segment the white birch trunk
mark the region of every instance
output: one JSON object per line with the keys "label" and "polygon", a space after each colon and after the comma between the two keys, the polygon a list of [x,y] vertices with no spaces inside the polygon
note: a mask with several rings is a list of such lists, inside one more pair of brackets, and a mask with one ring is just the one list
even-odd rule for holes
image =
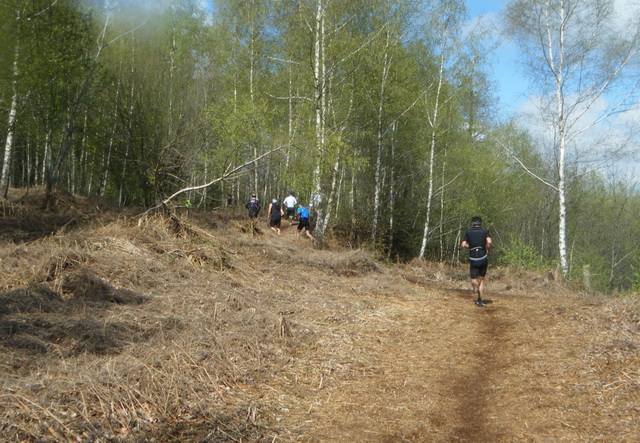
{"label": "white birch trunk", "polygon": [[[568,268],[566,238],[566,197],[565,162],[567,135],[566,133],[565,102],[563,87],[565,81],[564,74],[565,24],[566,13],[564,1],[561,0],[559,7],[559,21],[560,25],[558,31],[558,52],[557,57],[554,53],[554,49],[552,32],[550,24],[552,19],[547,16],[547,41],[550,67],[554,73],[554,77],[556,89],[556,114],[555,118],[557,135],[558,175],[558,183],[557,187],[558,197],[558,220],[559,224],[558,235],[558,241],[561,272],[564,278],[568,273]],[[547,15],[551,12],[548,7],[545,11]]]}
{"label": "white birch trunk", "polygon": [[353,170],[351,173],[351,184],[349,196],[349,200],[351,213],[351,222],[352,238],[354,242],[357,241],[357,226],[358,222],[357,217],[357,213],[355,208],[356,186],[356,175]]}
{"label": "white birch trunk", "polygon": [[174,105],[173,100],[174,76],[175,68],[175,56],[176,46],[175,35],[176,31],[175,26],[172,30],[172,39],[169,53],[170,57],[169,75],[169,79],[168,104],[167,132],[169,139],[172,137],[173,129],[173,109]]}
{"label": "white birch trunk", "polygon": [[[254,165],[253,166],[252,172],[253,186],[253,191],[251,192],[259,192],[258,187],[259,180],[258,179],[258,165],[256,164]],[[254,158],[258,158],[258,152],[256,144],[254,143],[252,147],[253,149],[253,154]],[[261,197],[264,199],[264,196]]]}
{"label": "white birch trunk", "polygon": [[[565,29],[563,25],[560,28],[560,48],[558,74],[556,77],[557,104],[559,136],[558,165],[558,182],[559,204],[559,247],[560,263],[563,276],[566,277],[568,273],[568,268],[566,242],[566,200],[565,177],[566,133],[566,124],[564,114],[564,95],[563,91],[564,73],[564,61]],[[561,23],[565,22],[565,14],[564,3],[562,0],[561,5]]]}
{"label": "white birch trunk", "polygon": [[25,161],[23,166],[24,170],[24,175],[23,182],[25,185],[26,189],[30,189],[31,173],[32,169],[31,154],[31,144],[29,141],[29,137],[27,137],[27,140],[25,154]]}
{"label": "white birch trunk", "polygon": [[[293,136],[293,89],[292,72],[292,68],[289,64],[289,77],[288,92],[289,90],[288,99],[288,136],[291,143]],[[285,164],[284,173],[286,174],[289,169],[290,161],[291,150],[289,147],[285,152]]]}
{"label": "white birch trunk", "polygon": [[[444,226],[444,218],[445,196],[445,185],[446,180],[445,173],[446,175],[447,155],[447,150],[445,149],[443,153],[442,165],[441,172],[441,181],[440,200],[439,198],[440,206],[440,227]],[[444,261],[445,246],[444,243],[444,235],[440,235],[440,261]]]}
{"label": "white birch trunk", "polygon": [[386,43],[380,88],[380,92],[378,109],[377,134],[377,149],[375,174],[374,209],[373,224],[372,228],[371,239],[375,244],[380,216],[380,204],[382,189],[381,174],[382,164],[383,144],[384,132],[382,127],[383,123],[384,103],[386,88],[386,84],[389,72],[389,68],[390,62],[388,53],[389,43],[389,35],[387,32],[387,39]]}
{"label": "white birch trunk", "polygon": [[339,210],[341,202],[342,191],[343,187],[345,170],[343,166],[341,173],[339,175],[338,185],[335,198],[335,209],[336,215],[339,211]]}
{"label": "white birch trunk", "polygon": [[338,178],[339,174],[340,159],[339,154],[334,165],[332,177],[332,183],[328,198],[326,202],[326,212],[324,217],[323,226],[328,226],[332,215],[332,207],[337,191]]}
{"label": "white birch trunk", "polygon": [[321,244],[325,228],[323,216],[321,197],[321,164],[324,153],[325,136],[324,135],[324,105],[325,107],[324,90],[324,17],[323,0],[318,0],[316,12],[314,55],[314,77],[315,99],[315,121],[316,143],[316,161],[313,179],[313,193],[315,198],[314,207],[316,214],[315,238]]}
{"label": "white birch trunk", "polygon": [[[127,131],[129,139],[125,146],[125,151],[122,166],[121,176],[118,199],[119,205],[124,204],[124,189],[126,181],[128,158],[131,146],[131,135],[133,131],[132,127],[133,123],[133,118],[129,118],[128,121],[128,131]],[[129,91],[129,115],[133,117],[135,109],[135,83],[133,80],[135,76],[136,57],[135,34],[132,34],[132,42],[131,67],[130,71],[132,80]]]}
{"label": "white birch trunk", "polygon": [[115,134],[117,123],[117,118],[119,101],[120,91],[120,80],[118,80],[116,88],[115,103],[113,114],[113,121],[112,130],[109,139],[106,158],[103,164],[102,179],[101,183],[100,196],[104,197],[106,190],[108,182],[109,171],[111,160]]}
{"label": "white birch trunk", "polygon": [[394,216],[396,187],[395,168],[395,136],[396,124],[394,123],[392,127],[391,150],[390,172],[389,189],[389,220],[389,253],[391,253],[394,240],[394,222],[395,218]]}
{"label": "white birch trunk", "polygon": [[45,146],[43,156],[41,171],[41,184],[45,183],[47,175],[47,170],[51,169],[52,148],[51,133],[51,129],[47,128],[45,139]]}
{"label": "white birch trunk", "polygon": [[87,129],[88,117],[88,110],[85,110],[85,114],[83,122],[83,127],[82,136],[80,144],[80,152],[79,159],[74,150],[71,151],[71,170],[69,187],[73,195],[81,189],[81,179],[84,171],[82,167],[83,163],[84,153],[87,149],[87,145],[88,133]]}
{"label": "white birch trunk", "polygon": [[7,135],[5,143],[3,160],[2,173],[0,180],[0,191],[5,198],[7,196],[10,180],[10,169],[13,151],[13,141],[17,117],[17,108],[18,104],[17,93],[18,64],[19,52],[19,44],[16,44],[14,54],[12,88],[12,99],[9,113]]}
{"label": "white birch trunk", "polygon": [[422,243],[418,259],[424,259],[425,254],[428,243],[430,230],[430,219],[433,199],[434,177],[434,166],[436,137],[437,133],[440,101],[440,97],[444,78],[445,52],[445,44],[447,31],[445,26],[442,37],[443,41],[441,48],[440,62],[438,82],[433,110],[433,114],[429,116],[429,121],[431,128],[431,135],[429,155],[428,189],[427,200],[427,207],[426,218],[424,227]]}

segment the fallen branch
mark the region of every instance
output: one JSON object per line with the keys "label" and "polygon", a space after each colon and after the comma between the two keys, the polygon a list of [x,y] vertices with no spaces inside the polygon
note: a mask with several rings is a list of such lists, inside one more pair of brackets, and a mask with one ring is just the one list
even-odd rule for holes
{"label": "fallen branch", "polygon": [[169,202],[179,195],[188,192],[203,189],[213,185],[222,181],[249,165],[252,164],[277,151],[290,146],[291,145],[284,145],[273,149],[233,169],[225,171],[223,175],[205,184],[201,185],[184,188],[176,192],[164,200],[159,204],[147,210],[143,215],[147,215],[161,207],[166,207]]}

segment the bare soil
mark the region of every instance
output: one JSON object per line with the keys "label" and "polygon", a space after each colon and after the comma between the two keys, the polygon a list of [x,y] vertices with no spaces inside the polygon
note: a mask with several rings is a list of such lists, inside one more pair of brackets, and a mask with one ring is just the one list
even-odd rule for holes
{"label": "bare soil", "polygon": [[640,441],[640,300],[637,295],[611,298],[589,294],[545,276],[514,269],[489,269],[486,308],[476,307],[468,287],[465,264],[450,266],[429,262],[388,263],[366,250],[352,250],[337,238],[329,239],[324,250],[295,235],[295,227],[284,222],[282,235],[276,235],[262,218],[252,226],[240,210],[227,209],[206,213],[194,210],[170,215],[114,211],[94,202],[60,194],[51,209],[41,209],[39,194],[14,190],[9,200],[2,203],[0,225],[0,432],[1,441],[165,442],[272,441],[342,442],[457,441],[469,442]]}

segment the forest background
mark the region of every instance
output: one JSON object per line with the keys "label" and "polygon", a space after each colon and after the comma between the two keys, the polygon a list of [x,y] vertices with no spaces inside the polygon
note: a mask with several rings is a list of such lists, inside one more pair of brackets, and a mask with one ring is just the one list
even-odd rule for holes
{"label": "forest background", "polygon": [[[391,260],[418,258],[457,263],[463,256],[458,244],[471,215],[482,215],[497,245],[492,263],[543,270],[583,282],[587,289],[609,292],[636,291],[640,288],[640,189],[621,164],[629,164],[637,153],[636,125],[613,129],[606,126],[611,117],[637,108],[638,76],[638,20],[629,13],[629,35],[614,35],[609,24],[612,2],[597,0],[511,1],[504,17],[505,35],[520,43],[528,72],[538,85],[535,96],[537,120],[549,129],[541,135],[515,120],[503,120],[490,75],[493,44],[481,26],[470,27],[463,0],[233,0],[199,1],[3,0],[0,21],[3,44],[0,49],[0,130],[4,136],[0,189],[4,196],[10,187],[62,188],[79,195],[94,196],[121,206],[153,206],[175,194],[170,203],[209,210],[225,206],[230,198],[240,206],[253,191],[265,202],[294,192],[305,205],[313,201],[317,239],[338,238],[355,246],[372,246]],[[546,47],[534,48],[535,32],[553,28]]]}

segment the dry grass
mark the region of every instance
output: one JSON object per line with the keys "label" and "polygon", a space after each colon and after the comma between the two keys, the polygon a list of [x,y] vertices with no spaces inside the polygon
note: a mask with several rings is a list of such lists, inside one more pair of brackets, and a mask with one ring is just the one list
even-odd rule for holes
{"label": "dry grass", "polygon": [[640,303],[637,297],[616,299],[586,298],[547,276],[506,269],[492,269],[488,286],[492,303],[484,311],[474,307],[466,290],[466,268],[419,262],[393,266],[376,261],[369,252],[333,247],[329,250],[316,250],[308,240],[295,237],[293,227],[286,226],[278,237],[260,223],[255,227],[233,213],[182,213],[175,219],[159,214],[142,219],[64,194],[55,199],[55,212],[41,211],[37,192],[26,198],[14,190],[0,225],[0,325],[1,379],[0,432],[5,441],[597,441],[602,440],[635,441],[640,435],[640,358]]}

